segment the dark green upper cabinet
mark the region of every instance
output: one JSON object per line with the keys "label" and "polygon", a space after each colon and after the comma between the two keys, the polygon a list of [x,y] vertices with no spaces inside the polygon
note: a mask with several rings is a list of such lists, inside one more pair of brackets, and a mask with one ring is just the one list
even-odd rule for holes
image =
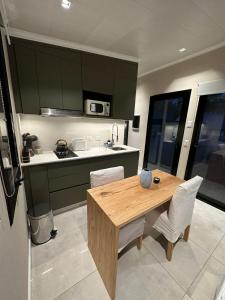
{"label": "dark green upper cabinet", "polygon": [[60,64],[61,64],[60,58],[51,47],[39,46],[41,47],[37,47],[37,67],[38,81],[40,100],[40,107],[51,108],[55,108],[62,109],[63,107],[62,93],[61,72],[61,68]]}
{"label": "dark green upper cabinet", "polygon": [[115,83],[113,99],[113,103],[112,112],[113,118],[129,120],[129,119],[133,119],[135,102],[136,91],[137,79],[137,72],[138,64],[132,62],[117,60],[115,70]]}
{"label": "dark green upper cabinet", "polygon": [[87,53],[82,53],[82,67],[83,85],[83,89],[87,91],[95,92],[105,94],[113,95],[114,89],[114,73],[115,69],[114,60],[109,57],[99,55]]}
{"label": "dark green upper cabinet", "polygon": [[66,52],[63,59],[61,59],[61,70],[62,86],[63,108],[66,109],[77,110],[82,111],[83,109],[82,91],[81,60],[81,54],[78,52],[73,51],[70,51]]}
{"label": "dark green upper cabinet", "polygon": [[38,86],[36,68],[36,61],[35,48],[31,43],[24,41],[19,41],[12,38],[12,43],[9,47],[9,53],[11,72],[12,79],[14,91],[15,103],[17,112],[22,112],[26,114],[39,114],[40,111]]}
{"label": "dark green upper cabinet", "polygon": [[50,108],[74,110],[83,112],[83,92],[91,92],[99,94],[99,100],[102,100],[103,94],[111,97],[104,96],[104,100],[108,98],[112,99],[111,114],[111,118],[127,120],[133,118],[134,111],[137,77],[137,63],[122,60],[100,55],[83,52],[76,50],[15,38],[12,38],[12,45],[8,47],[11,73],[16,109],[17,113],[32,114],[40,114],[40,108]]}

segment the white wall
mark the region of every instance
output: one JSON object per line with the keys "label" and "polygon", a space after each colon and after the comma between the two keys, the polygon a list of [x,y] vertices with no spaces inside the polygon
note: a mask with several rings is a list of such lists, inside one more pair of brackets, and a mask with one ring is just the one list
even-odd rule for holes
{"label": "white wall", "polygon": [[11,228],[10,227],[5,199],[1,182],[0,183],[0,299],[5,300],[9,300],[13,299],[24,300],[28,299],[28,238],[26,218],[26,210],[25,197],[23,188],[20,188],[15,212],[14,222]]}
{"label": "white wall", "polygon": [[37,135],[40,141],[41,146],[44,151],[47,151],[55,149],[55,144],[57,140],[61,138],[66,139],[68,143],[71,143],[74,138],[78,138],[83,137],[88,138],[89,142],[89,146],[92,147],[101,145],[109,139],[111,139],[112,124],[115,122],[119,125],[119,143],[123,144],[124,130],[124,121],[100,119],[81,118],[49,117],[44,117],[32,115],[20,115],[20,128],[21,134],[28,132],[31,134]]}
{"label": "white wall", "polygon": [[[0,181],[0,299],[5,300],[25,300],[29,299],[30,292],[29,277],[29,271],[30,267],[29,262],[29,245],[27,224],[26,211],[26,199],[23,186],[20,187],[17,199],[17,203],[15,209],[14,223],[10,227],[7,209],[1,179]],[[13,113],[14,121],[16,121],[14,103],[8,59],[6,47],[5,43],[3,43],[5,53],[7,73]],[[18,139],[18,127],[16,122],[15,127],[17,137]]]}
{"label": "white wall", "polygon": [[[194,121],[198,103],[197,91],[199,83],[221,79],[225,77],[225,47],[224,47],[206,54],[158,71],[145,76],[141,78],[139,78],[136,96],[135,113],[136,114],[141,116],[140,123],[140,130],[137,132],[132,130],[130,125],[128,144],[141,149],[141,153],[139,163],[139,167],[141,168],[143,164],[143,159],[145,144],[146,133],[149,104],[149,100],[151,95],[188,89],[192,89],[190,103],[187,117],[187,121]],[[190,146],[190,141],[188,147],[182,146],[177,175],[182,178],[184,176],[189,152]],[[193,128],[187,128],[186,126],[184,134],[184,140],[191,140]]]}

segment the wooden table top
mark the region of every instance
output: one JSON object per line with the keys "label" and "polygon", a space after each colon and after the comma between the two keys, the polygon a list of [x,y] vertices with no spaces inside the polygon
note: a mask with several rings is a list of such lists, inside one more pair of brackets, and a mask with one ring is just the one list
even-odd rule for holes
{"label": "wooden table top", "polygon": [[144,215],[155,208],[170,200],[178,185],[184,182],[184,181],[170,174],[157,170],[153,170],[153,177],[160,177],[160,184],[152,184],[151,189],[146,189],[141,186],[139,176],[134,176],[91,189],[87,191],[92,198],[117,227],[121,227],[138,218],[139,217]]}

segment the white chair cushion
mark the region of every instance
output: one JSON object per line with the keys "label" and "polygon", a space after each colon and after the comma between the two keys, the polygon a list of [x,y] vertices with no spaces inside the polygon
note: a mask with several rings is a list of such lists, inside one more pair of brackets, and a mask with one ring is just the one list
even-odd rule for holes
{"label": "white chair cushion", "polygon": [[100,170],[92,172],[90,172],[91,189],[92,188],[97,187],[103,185],[119,180],[124,179],[124,167],[120,166],[116,167],[105,169]]}
{"label": "white chair cushion", "polygon": [[126,225],[121,229],[120,230],[119,237],[118,248],[120,249],[124,247],[134,240],[143,235],[145,223],[145,217],[142,217]]}
{"label": "white chair cushion", "polygon": [[172,199],[170,203],[169,211],[163,212],[157,220],[153,227],[164,235],[167,239],[169,241],[173,243],[177,241],[181,233],[183,233],[186,227],[191,224],[191,223],[196,195],[198,191],[203,179],[199,176],[195,176],[195,177],[179,185],[174,194]]}
{"label": "white chair cushion", "polygon": [[152,232],[152,228],[153,226],[161,215],[164,212],[168,210],[169,206],[167,203],[164,204],[151,211],[146,215],[145,216],[145,221],[144,235],[148,235]]}

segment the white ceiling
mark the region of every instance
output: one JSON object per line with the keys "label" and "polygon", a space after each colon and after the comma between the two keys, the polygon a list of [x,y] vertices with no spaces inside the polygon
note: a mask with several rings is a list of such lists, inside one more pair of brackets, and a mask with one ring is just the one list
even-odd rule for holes
{"label": "white ceiling", "polygon": [[[142,74],[165,65],[194,54],[221,43],[225,42],[225,0],[72,0],[72,5],[70,10],[66,10],[61,7],[61,0],[7,0],[5,3],[10,27],[69,41],[125,55],[136,57],[139,59],[139,74]],[[183,47],[187,48],[186,52],[181,53],[177,50]]]}

